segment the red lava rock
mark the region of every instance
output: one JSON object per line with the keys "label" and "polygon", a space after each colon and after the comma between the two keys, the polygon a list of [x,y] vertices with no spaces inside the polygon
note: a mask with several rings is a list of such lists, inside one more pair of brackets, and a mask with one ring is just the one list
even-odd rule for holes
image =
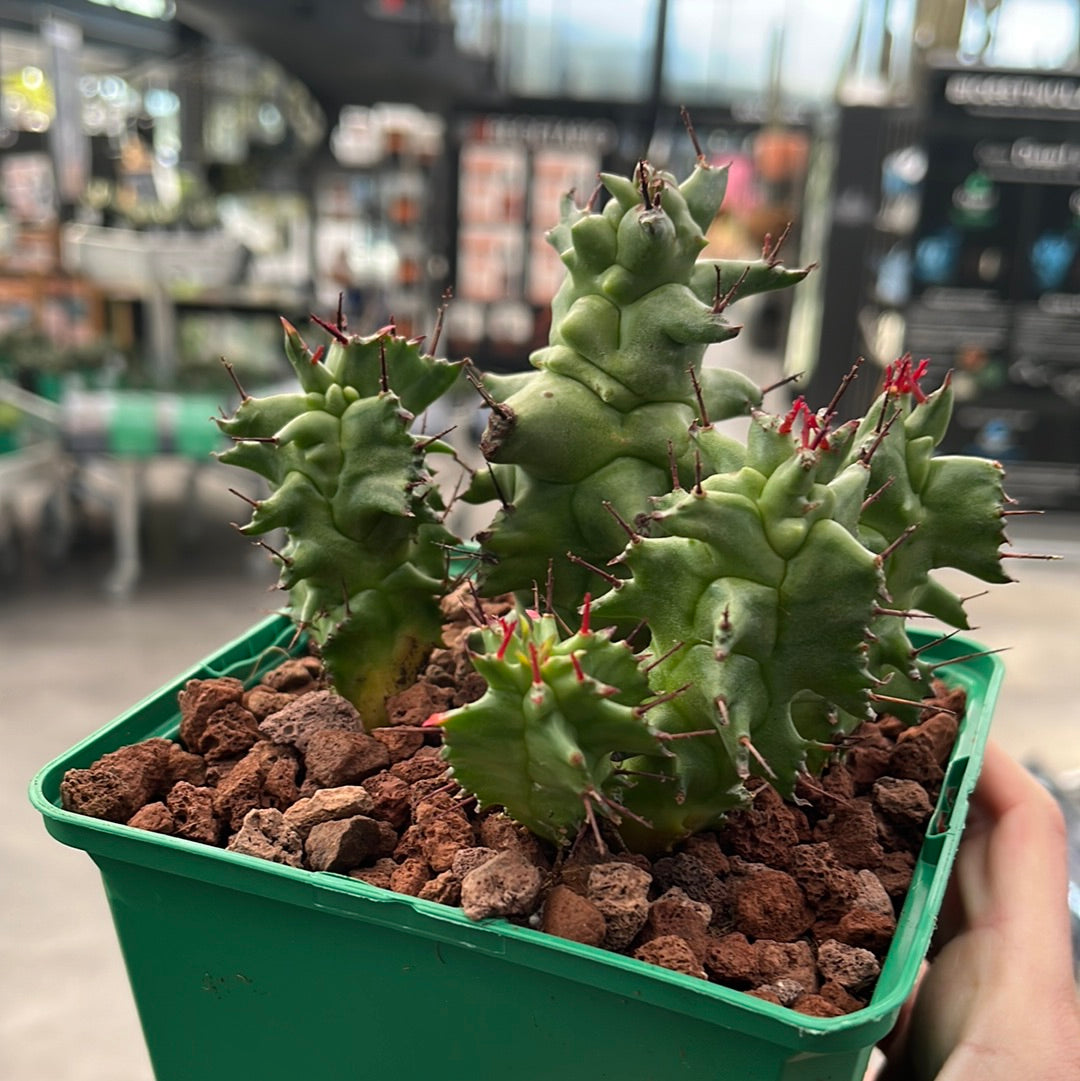
{"label": "red lava rock", "polygon": [[556,886],[548,893],[543,910],[541,928],[548,934],[595,947],[602,946],[606,933],[606,920],[597,907],[567,886],[561,884]]}
{"label": "red lava rock", "polygon": [[790,1007],[805,994],[804,988],[798,981],[786,978],[781,978],[761,985],[754,990],[761,992],[769,992],[783,1006]]}
{"label": "red lava rock", "polygon": [[303,754],[307,782],[319,788],[331,788],[343,785],[354,785],[386,768],[389,764],[389,754],[384,744],[364,733],[336,728],[324,728],[309,734]]}
{"label": "red lava rock", "polygon": [[894,777],[911,780],[935,791],[944,778],[944,773],[937,759],[933,740],[924,736],[916,729],[912,729],[902,735],[889,758],[888,771]]}
{"label": "red lava rock", "polygon": [[888,949],[896,929],[896,920],[894,916],[871,911],[861,908],[854,908],[842,916],[838,923],[827,929],[822,929],[823,934],[827,933],[838,941],[868,950],[876,955],[883,956]]}
{"label": "red lava rock", "polygon": [[683,844],[683,851],[704,867],[713,875],[726,875],[730,873],[730,861],[722,849],[715,833],[707,832],[689,837]]}
{"label": "red lava rock", "polygon": [[285,692],[277,690],[264,684],[259,684],[247,691],[242,698],[242,704],[248,710],[260,721],[283,709],[290,703],[294,696]]}
{"label": "red lava rock", "polygon": [[439,754],[437,748],[424,748],[411,758],[394,763],[390,768],[390,773],[409,784],[413,784],[422,780],[433,779],[442,779],[446,775],[448,767],[446,763]]}
{"label": "red lava rock", "polygon": [[525,916],[531,914],[538,898],[542,881],[540,870],[516,852],[508,850],[469,872],[462,881],[461,908],[470,919],[481,919],[494,916]]}
{"label": "red lava rock", "polygon": [[420,827],[414,823],[401,833],[392,855],[399,862],[412,858],[417,858],[423,860],[422,833]]}
{"label": "red lava rock", "polygon": [[348,876],[376,887],[388,890],[392,889],[392,876],[399,866],[392,858],[378,858],[372,866],[352,870],[348,872]]}
{"label": "red lava rock", "polygon": [[843,1015],[846,1011],[832,1001],[818,994],[804,994],[799,997],[791,1004],[792,1008],[803,1015],[817,1017],[834,1017]]}
{"label": "red lava rock", "polygon": [[636,949],[632,955],[637,959],[661,966],[667,969],[702,979],[707,979],[707,975],[694,951],[686,941],[675,935],[666,935],[647,941]]}
{"label": "red lava rock", "polygon": [[379,856],[384,856],[388,857],[392,856],[398,845],[400,838],[397,832],[394,828],[384,821],[376,819],[379,830],[379,842],[377,850]]}
{"label": "red lava rock", "polygon": [[496,851],[514,850],[542,869],[547,869],[549,862],[537,838],[527,830],[515,823],[503,813],[482,815],[478,821],[477,833],[480,844]]}
{"label": "red lava rock", "polygon": [[323,667],[317,658],[309,656],[287,660],[266,674],[262,680],[263,684],[275,690],[295,695],[302,694],[321,687],[324,678]]}
{"label": "red lava rock", "polygon": [[203,680],[198,679],[188,680],[178,695],[178,702],[181,714],[179,737],[184,746],[190,750],[197,750],[205,726],[210,716],[227,705],[242,702],[244,687],[240,680],[230,677],[216,677]]}
{"label": "red lava rock", "polygon": [[832,815],[818,823],[814,831],[814,840],[831,844],[835,857],[843,865],[854,870],[876,867],[885,854],[877,838],[878,828],[872,805],[865,799],[859,798],[837,808]]}
{"label": "red lava rock", "polygon": [[67,810],[97,818],[126,824],[138,809],[164,794],[168,778],[167,769],[171,744],[165,739],[152,739],[105,754],[87,770],[68,770],[60,785],[61,804]]}
{"label": "red lava rock", "polygon": [[496,850],[478,845],[477,847],[464,847],[455,854],[451,870],[460,878],[464,878],[470,871],[486,862],[498,854]]}
{"label": "red lava rock", "polygon": [[230,702],[210,715],[206,720],[195,749],[209,762],[224,759],[242,758],[261,737],[257,717],[239,702]]}
{"label": "red lava rock", "polygon": [[915,856],[907,851],[886,852],[882,861],[876,869],[877,876],[893,901],[895,909],[901,904],[908,890],[913,874],[915,862]]}
{"label": "red lava rock", "polygon": [[460,903],[461,893],[461,880],[451,871],[447,870],[438,874],[423,885],[418,895],[419,898],[450,906],[456,906]]}
{"label": "red lava rock", "polygon": [[385,821],[398,828],[402,827],[409,821],[411,810],[409,786],[405,782],[386,771],[381,771],[375,775],[365,778],[361,783],[373,798],[374,803],[370,813],[372,817]]}
{"label": "red lava rock", "polygon": [[699,964],[703,961],[708,945],[708,930],[713,912],[708,905],[693,900],[676,888],[657,899],[650,905],[646,922],[639,936],[639,942],[644,943],[654,939],[675,936],[684,941],[692,950]]}
{"label": "red lava rock", "polygon": [[304,843],[304,850],[307,863],[314,871],[346,871],[360,866],[376,851],[380,840],[378,825],[374,820],[362,815],[357,815],[350,818],[323,822],[312,827]]}
{"label": "red lava rock", "polygon": [[767,986],[753,989],[746,992],[748,995],[779,1006],[785,1005],[777,989]]}
{"label": "red lava rock", "polygon": [[663,857],[653,864],[652,873],[658,888],[665,891],[673,887],[678,887],[694,900],[708,905],[713,910],[713,923],[720,923],[728,917],[730,908],[730,882],[712,872],[707,864],[688,852],[680,852],[671,857]]}
{"label": "red lava rock", "polygon": [[452,692],[449,688],[435,685],[429,682],[418,682],[411,687],[389,698],[386,704],[390,726],[408,726],[419,727],[433,714],[450,708]]}
{"label": "red lava rock", "polygon": [[391,876],[391,889],[396,892],[412,896],[418,896],[423,888],[432,878],[430,869],[425,861],[419,857],[410,857],[402,861]]}
{"label": "red lava rock", "polygon": [[423,732],[407,729],[384,726],[373,730],[371,735],[385,746],[391,763],[399,762],[414,755],[425,743],[425,736]]}
{"label": "red lava rock", "polygon": [[147,804],[138,810],[127,823],[131,827],[168,835],[174,834],[175,827],[171,813],[163,802],[158,801]]}
{"label": "red lava rock", "polygon": [[805,940],[786,942],[759,940],[752,945],[757,975],[763,983],[773,984],[782,981],[795,982],[801,992],[812,993],[817,991],[819,982],[816,962],[812,948]]}
{"label": "red lava rock", "polygon": [[839,984],[832,980],[823,984],[818,993],[820,997],[834,1006],[843,1014],[851,1013],[866,1006],[864,1001],[852,995]]}
{"label": "red lava rock", "polygon": [[298,868],[303,866],[303,843],[298,833],[286,824],[282,812],[275,808],[259,808],[248,811],[239,830],[228,842],[227,848],[231,851]]}
{"label": "red lava rock", "polygon": [[722,936],[710,938],[705,952],[704,963],[709,972],[720,982],[738,989],[747,989],[758,983],[757,954],[753,944],[740,932],[733,932]]}
{"label": "red lava rock", "polygon": [[830,845],[824,843],[802,844],[793,851],[790,872],[803,890],[809,904],[813,907],[819,918],[838,916],[849,907],[858,893],[858,879],[856,873],[840,864],[836,858]]}
{"label": "red lava rock", "polygon": [[275,743],[291,745],[304,754],[313,733],[329,729],[360,733],[366,732],[357,709],[344,698],[328,690],[313,690],[295,697],[285,707],[261,721],[259,727],[265,738]]}
{"label": "red lava rock", "polygon": [[735,928],[752,938],[762,938],[785,942],[793,941],[805,933],[813,924],[813,915],[807,906],[804,894],[793,877],[783,871],[762,867],[747,873],[738,875],[732,883],[733,921]]}
{"label": "red lava rock", "polygon": [[880,731],[878,726],[871,723],[863,723],[851,734],[851,744],[846,757],[846,764],[856,790],[865,790],[887,772],[894,744]]}
{"label": "red lava rock", "polygon": [[938,765],[944,767],[957,738],[959,723],[959,715],[944,711],[940,711],[933,714],[913,728],[909,729],[897,738],[897,747],[909,740],[918,740],[927,743],[932,750],[933,756]]}
{"label": "red lava rock", "polygon": [[179,781],[186,781],[197,787],[206,785],[206,763],[201,755],[184,750],[179,744],[170,743],[165,764],[165,780],[162,791],[166,791]]}
{"label": "red lava rock", "polygon": [[214,810],[214,791],[206,787],[196,787],[185,781],[179,781],[170,791],[166,799],[166,806],[172,817],[175,836],[209,845],[217,845],[222,833],[222,826]]}
{"label": "red lava rock", "polygon": [[310,797],[300,799],[284,811],[285,821],[305,838],[314,826],[327,821],[338,820],[358,815],[370,815],[374,805],[374,800],[368,791],[360,786],[343,786],[318,790]]}
{"label": "red lava rock", "polygon": [[651,876],[639,867],[623,862],[612,862],[594,866],[589,873],[587,898],[604,916],[607,926],[605,945],[611,949],[621,949],[630,944],[645,924],[649,910],[648,894],[652,881]]}
{"label": "red lava rock", "polygon": [[835,982],[850,993],[857,994],[859,990],[870,985],[880,972],[880,965],[874,954],[869,951],[830,939],[820,943],[817,957],[819,970],[825,982]]}
{"label": "red lava rock", "polygon": [[296,781],[299,765],[295,754],[290,747],[262,741],[253,746],[246,756],[233,767],[215,790],[215,810],[230,831],[239,829],[247,813],[252,809],[272,807],[283,810],[295,802],[299,795]]}
{"label": "red lava rock", "polygon": [[788,865],[792,849],[800,842],[800,832],[797,811],[783,800],[777,791],[768,784],[762,783],[754,790],[750,806],[731,814],[725,824],[723,842],[727,851],[743,858],[752,858],[771,867],[783,869]]}
{"label": "red lava rock", "polygon": [[416,813],[417,823],[419,827],[421,852],[428,863],[437,874],[451,869],[456,855],[460,850],[474,847],[476,840],[472,824],[462,811],[422,813],[426,805],[421,804]]}

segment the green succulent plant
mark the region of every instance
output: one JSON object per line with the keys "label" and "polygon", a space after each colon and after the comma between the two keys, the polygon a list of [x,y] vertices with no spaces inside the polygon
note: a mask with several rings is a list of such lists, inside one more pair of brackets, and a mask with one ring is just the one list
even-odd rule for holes
{"label": "green succulent plant", "polygon": [[[771,240],[750,263],[701,260],[705,232],[723,200],[727,174],[700,158],[684,182],[641,161],[632,178],[601,177],[610,197],[602,209],[564,199],[560,221],[548,236],[568,271],[554,302],[549,344],[532,355],[530,372],[498,377],[464,369],[491,409],[480,448],[490,468],[474,476],[468,499],[499,502],[491,527],[479,532],[478,589],[486,595],[517,594],[517,613],[477,631],[472,657],[488,688],[479,700],[433,717],[455,778],[484,805],[497,805],[538,834],[561,843],[606,819],[633,849],[655,852],[722,819],[748,800],[750,778],[763,778],[790,797],[801,774],[818,772],[878,703],[914,717],[932,674],[907,639],[906,620],[917,610],[965,628],[963,602],[933,577],[939,567],[954,567],[989,582],[1001,582],[1005,514],[1001,467],[982,459],[937,454],[953,408],[950,384],[924,392],[925,363],[903,358],[885,372],[882,391],[864,419],[835,425],[836,401],[814,411],[800,398],[781,415],[763,409],[763,390],[733,370],[703,366],[705,347],[735,335],[725,311],[734,299],[799,282],[808,271],[785,269]],[[286,324],[286,347],[302,392],[244,401],[222,428],[236,443],[221,459],[259,472],[272,486],[243,531],[258,535],[284,527],[288,540],[277,556],[293,616],[317,640],[334,683],[374,725],[385,720],[385,699],[411,682],[438,636],[446,547],[454,544],[424,458],[447,448],[412,432],[412,419],[452,386],[463,367],[435,359],[388,327],[369,338],[347,335],[338,319],[328,351],[311,352]],[[715,422],[738,415],[750,417],[745,443],[724,434]]]}

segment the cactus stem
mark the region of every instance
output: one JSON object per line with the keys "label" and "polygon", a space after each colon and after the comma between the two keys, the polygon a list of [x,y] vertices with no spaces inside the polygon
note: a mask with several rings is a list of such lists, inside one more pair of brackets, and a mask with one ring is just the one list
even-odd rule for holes
{"label": "cactus stem", "polygon": [[730,727],[730,715],[728,709],[727,699],[722,695],[718,695],[714,700],[714,704],[721,719],[721,724],[725,727]]}
{"label": "cactus stem", "polygon": [[928,666],[931,671],[935,671],[941,668],[947,667],[954,664],[968,661],[983,657],[1007,651],[1012,647],[999,647],[999,648],[975,652],[941,661]]}
{"label": "cactus stem", "polygon": [[673,441],[668,439],[667,444],[668,461],[673,490],[676,491],[682,490],[682,486],[679,478],[677,460]]}
{"label": "cactus stem", "polygon": [[939,638],[927,642],[918,647],[915,647],[912,651],[912,655],[917,656],[924,651],[931,649],[944,642],[950,639],[960,632],[959,628],[940,636]]}
{"label": "cactus stem", "polygon": [[711,423],[704,400],[700,381],[693,367],[687,367],[687,371],[690,377],[699,409],[698,424],[699,428],[707,428],[711,427]]}
{"label": "cactus stem", "polygon": [[680,118],[685,128],[693,146],[698,162],[704,163],[705,157],[694,128],[689,111],[685,105],[681,105],[679,111]]}
{"label": "cactus stem", "polygon": [[245,390],[241,384],[235,372],[233,365],[223,356],[220,359],[242,401],[246,401],[250,396]]}
{"label": "cactus stem", "polygon": [[804,376],[805,372],[797,372],[797,373],[787,376],[760,389],[763,396],[790,383],[796,382]]}
{"label": "cactus stem", "polygon": [[721,269],[719,265],[715,268],[716,272],[717,286],[711,311],[716,315],[722,314],[733,301],[738,291],[742,286],[750,273],[751,267],[747,264],[739,276],[723,296],[720,292],[721,276]]}
{"label": "cactus stem", "polygon": [[719,730],[715,729],[701,729],[691,731],[670,733],[662,730],[655,733],[656,738],[662,742],[669,742],[677,740],[719,735]]}
{"label": "cactus stem", "polygon": [[918,529],[920,522],[915,522],[910,525],[879,553],[876,557],[879,567]]}
{"label": "cactus stem", "polygon": [[755,747],[749,737],[745,735],[739,739],[739,744],[746,749],[770,778],[775,779],[777,775],[764,757]]}
{"label": "cactus stem", "polygon": [[792,223],[788,222],[774,243],[771,234],[766,233],[763,241],[762,252],[762,259],[771,267],[776,266],[780,261],[779,253],[791,230]]}
{"label": "cactus stem", "polygon": [[859,356],[841,380],[839,385],[832,398],[821,414],[821,426],[810,445],[810,449],[817,449],[825,440],[829,429],[836,415],[837,407],[840,401],[852,382],[857,378],[859,370],[865,358]]}
{"label": "cactus stem", "polygon": [[486,405],[508,422],[513,420],[514,413],[502,403],[497,401],[490,393],[484,384],[482,378],[470,360],[465,359],[463,370],[466,377],[480,395]]}
{"label": "cactus stem", "polygon": [[437,434],[427,437],[416,444],[416,449],[422,451],[427,449],[433,444],[452,432],[456,430],[457,425],[452,425]]}
{"label": "cactus stem", "polygon": [[654,824],[648,820],[638,815],[610,797],[591,787],[587,794],[599,804],[610,811],[614,811],[616,816],[616,824],[618,824],[618,819],[624,816],[648,829],[654,829]]}
{"label": "cactus stem", "polygon": [[253,508],[258,509],[260,503],[230,486],[227,490],[232,494],[236,496]]}
{"label": "cactus stem", "polygon": [[613,588],[618,589],[622,584],[622,580],[615,576],[599,568],[573,553],[568,551],[565,555],[570,561],[586,568],[601,577]]}
{"label": "cactus stem", "polygon": [[930,614],[911,610],[900,610],[887,608],[879,606],[875,606],[872,612],[876,615],[883,616],[892,616],[900,618],[931,618]]}
{"label": "cactus stem", "polygon": [[865,512],[865,510],[878,500],[891,486],[895,481],[895,476],[889,476],[883,484],[863,501],[861,505],[861,511]]}
{"label": "cactus stem", "polygon": [[864,465],[868,465],[874,454],[883,442],[892,426],[900,416],[902,411],[899,405],[887,422],[882,425],[881,421],[884,416],[884,408],[879,419],[879,424],[874,440],[869,446],[862,449],[859,454],[859,459]]}
{"label": "cactus stem", "polygon": [[688,682],[680,687],[643,703],[639,706],[635,707],[634,712],[636,716],[641,717],[645,715],[648,711],[676,698],[683,694],[693,686],[693,682]]}
{"label": "cactus stem", "polygon": [[270,545],[260,539],[257,539],[252,542],[254,545],[262,548],[279,560],[287,567],[292,566],[293,561],[282,553]]}
{"label": "cactus stem", "polygon": [[650,662],[646,667],[642,671],[649,672],[669,658],[684,647],[686,643],[683,641],[679,641],[658,657]]}
{"label": "cactus stem", "polygon": [[314,314],[311,314],[309,319],[321,327],[337,341],[341,344],[347,344],[349,340],[348,335],[346,334],[336,326]]}
{"label": "cactus stem", "polygon": [[602,837],[593,809],[591,799],[591,792],[587,792],[582,795],[582,800],[587,824],[593,835],[597,846],[598,852],[602,855],[606,855],[608,851],[607,847]]}
{"label": "cactus stem", "polygon": [[442,303],[438,306],[434,328],[432,333],[429,354],[433,356],[436,352],[444,325],[445,315],[452,297],[452,291],[449,287],[444,290],[442,297]]}
{"label": "cactus stem", "polygon": [[614,519],[627,535],[631,543],[638,543],[642,539],[640,534],[630,524],[625,521],[611,503],[610,501],[604,500],[602,505]]}
{"label": "cactus stem", "polygon": [[[879,694],[875,692],[870,692],[869,697],[872,701],[886,703],[917,707],[921,709],[925,703],[922,702],[904,698]],[[955,715],[955,711],[942,708],[935,706],[936,712],[941,712],[950,713]]]}

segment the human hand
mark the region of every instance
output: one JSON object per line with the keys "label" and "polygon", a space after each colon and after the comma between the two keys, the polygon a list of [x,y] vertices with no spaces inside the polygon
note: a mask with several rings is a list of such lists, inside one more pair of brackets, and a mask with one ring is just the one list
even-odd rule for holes
{"label": "human hand", "polygon": [[878,1081],[1077,1081],[1080,1077],[1080,1012],[1074,979],[1067,895],[1067,843],[1062,813],[1052,798],[1036,780],[993,743],[987,749],[937,933],[939,949],[884,1049],[888,1061]]}

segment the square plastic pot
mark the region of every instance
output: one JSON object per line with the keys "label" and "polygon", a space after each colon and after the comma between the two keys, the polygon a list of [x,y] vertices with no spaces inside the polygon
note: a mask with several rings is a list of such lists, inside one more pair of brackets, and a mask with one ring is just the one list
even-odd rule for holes
{"label": "square plastic pot", "polygon": [[[995,655],[959,661],[941,670],[943,677],[967,690],[967,711],[888,957],[869,1006],[840,1018],[812,1018],[716,985],[497,920],[474,924],[456,909],[375,888],[346,876],[302,871],[178,839],[76,815],[60,808],[59,785],[67,769],[86,768],[104,754],[127,744],[178,731],[177,692],[188,679],[232,674],[252,683],[280,660],[293,628],[279,616],[263,622],[43,768],[32,783],[31,799],[56,840],[87,852],[100,868],[157,1081],[267,1081],[449,1078],[475,1081],[661,1081],[860,1081],[873,1046],[893,1025],[928,949],[978,770],[1004,667]],[[980,647],[958,636],[934,646],[923,655],[937,662],[960,658]]]}

